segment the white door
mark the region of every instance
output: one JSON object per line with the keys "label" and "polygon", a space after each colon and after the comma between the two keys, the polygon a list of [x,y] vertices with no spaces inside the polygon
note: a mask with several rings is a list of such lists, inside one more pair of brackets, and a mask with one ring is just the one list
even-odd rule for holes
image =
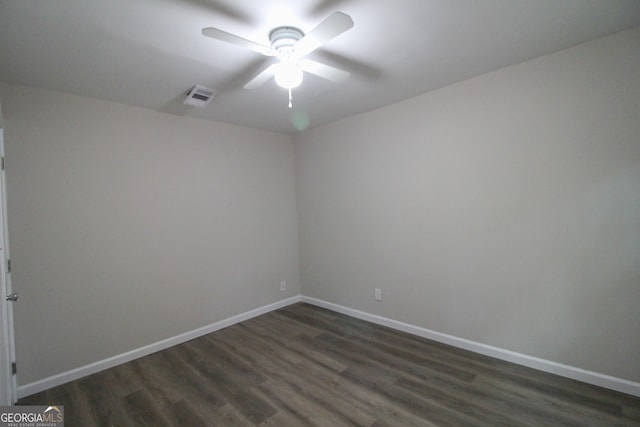
{"label": "white door", "polygon": [[13,306],[16,302],[10,300],[17,298],[12,293],[9,267],[8,235],[6,223],[6,195],[4,161],[3,129],[0,128],[0,217],[0,299],[0,342],[2,346],[0,353],[0,405],[13,405],[16,401],[16,377],[13,371],[13,363],[15,359],[13,327]]}

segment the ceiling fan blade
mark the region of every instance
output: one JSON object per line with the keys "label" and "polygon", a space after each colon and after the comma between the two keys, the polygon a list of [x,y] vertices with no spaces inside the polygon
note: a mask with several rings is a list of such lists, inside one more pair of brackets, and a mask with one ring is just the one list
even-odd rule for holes
{"label": "ceiling fan blade", "polygon": [[259,87],[263,85],[267,81],[274,76],[274,74],[277,64],[272,64],[269,66],[247,83],[245,84],[244,89],[254,89]]}
{"label": "ceiling fan blade", "polygon": [[208,37],[249,49],[267,56],[274,56],[275,54],[272,48],[254,42],[213,27],[210,27],[202,29],[202,34]]}
{"label": "ceiling fan blade", "polygon": [[299,62],[300,67],[305,71],[330,81],[338,83],[342,82],[349,78],[350,74],[349,72],[324,64],[308,59],[304,59]]}
{"label": "ceiling fan blade", "polygon": [[353,27],[354,23],[351,17],[341,12],[334,12],[310,32],[303,37],[295,46],[296,53],[300,56],[303,56],[311,52],[319,47],[323,44]]}

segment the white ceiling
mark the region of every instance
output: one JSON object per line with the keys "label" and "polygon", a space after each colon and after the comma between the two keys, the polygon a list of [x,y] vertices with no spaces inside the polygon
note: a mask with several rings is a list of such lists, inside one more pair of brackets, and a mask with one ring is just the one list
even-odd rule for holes
{"label": "white ceiling", "polygon": [[[224,0],[0,0],[0,80],[8,83],[34,86],[139,106],[163,112],[283,132],[295,132],[405,99],[467,78],[565,48],[640,24],[640,0]],[[291,25],[308,32],[335,10],[351,15],[355,26],[314,52],[308,57],[351,72],[351,78],[339,85],[308,75],[294,94],[294,109],[287,109],[287,92],[272,81],[255,90],[243,90],[243,85],[274,59],[202,36],[201,28],[216,27],[268,46],[268,31],[279,25]],[[219,91],[207,109],[193,109],[182,104],[187,93],[196,83]]]}

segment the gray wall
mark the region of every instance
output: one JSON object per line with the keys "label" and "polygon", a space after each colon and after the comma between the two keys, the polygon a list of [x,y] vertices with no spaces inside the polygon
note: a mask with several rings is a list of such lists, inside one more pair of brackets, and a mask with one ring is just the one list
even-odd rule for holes
{"label": "gray wall", "polygon": [[[161,114],[133,107],[30,88],[0,85],[5,119],[9,218],[14,288],[22,296],[15,308],[16,345],[22,385],[167,338],[300,293],[467,339],[634,381],[640,381],[640,205],[640,58],[638,54],[639,28],[498,71],[296,136],[295,150],[290,136]],[[383,289],[383,302],[372,301],[374,287]],[[280,293],[279,281],[287,280],[290,291]]]}
{"label": "gray wall", "polygon": [[[455,336],[634,381],[640,381],[640,89],[640,28],[631,30],[475,78],[375,111],[350,118],[298,135],[296,143],[296,173],[302,294]],[[382,288],[383,302],[373,301],[373,288]]]}
{"label": "gray wall", "polygon": [[[21,296],[15,307],[16,350],[20,367],[19,384],[25,384],[159,341],[299,293],[293,151],[291,136],[178,117],[127,106],[36,89],[4,86],[1,92],[5,119],[9,218],[14,288]],[[289,291],[279,292],[280,280],[287,280]]]}

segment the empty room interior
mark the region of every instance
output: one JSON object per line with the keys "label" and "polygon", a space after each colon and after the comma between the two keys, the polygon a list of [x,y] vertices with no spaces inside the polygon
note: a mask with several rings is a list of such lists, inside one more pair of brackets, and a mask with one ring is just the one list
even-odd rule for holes
{"label": "empty room interior", "polygon": [[66,426],[356,426],[640,425],[640,2],[636,0],[311,0],[307,1],[203,0],[0,0],[0,95],[2,312],[1,405],[63,407]]}

